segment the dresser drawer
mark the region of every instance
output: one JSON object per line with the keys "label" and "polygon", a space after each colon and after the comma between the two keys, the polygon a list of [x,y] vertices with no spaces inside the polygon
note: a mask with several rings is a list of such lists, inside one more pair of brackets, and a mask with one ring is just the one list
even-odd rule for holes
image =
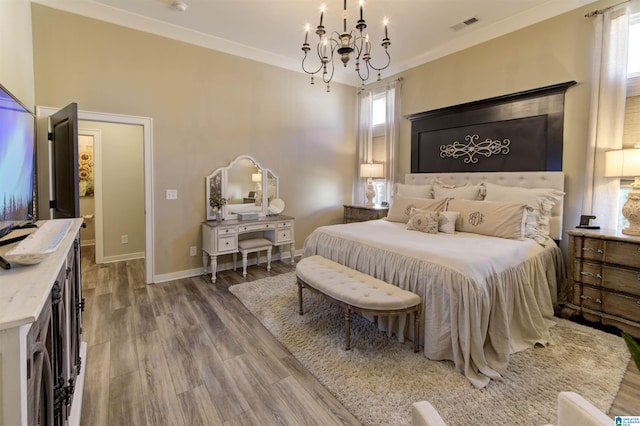
{"label": "dresser drawer", "polygon": [[630,294],[631,295],[635,295],[640,297],[640,271],[609,266],[605,266],[602,268],[603,274],[602,284],[605,288]]}
{"label": "dresser drawer", "polygon": [[237,235],[229,235],[227,236],[219,236],[217,240],[218,244],[218,252],[224,252],[231,251],[235,252],[237,249]]}
{"label": "dresser drawer", "polygon": [[604,297],[603,301],[604,311],[607,313],[628,319],[633,321],[640,322],[640,299],[611,292],[605,291],[603,297]]}
{"label": "dresser drawer", "polygon": [[576,259],[582,259],[598,261],[602,261],[604,257],[604,241],[600,239],[584,237],[575,237],[574,253],[573,254]]}
{"label": "dresser drawer", "polygon": [[602,285],[602,264],[596,263],[587,262],[582,260],[574,260],[574,281],[592,285],[598,286]]}
{"label": "dresser drawer", "polygon": [[606,244],[606,251],[604,257],[604,262],[635,268],[640,268],[640,245],[638,244],[615,241],[608,241]]}
{"label": "dresser drawer", "polygon": [[602,311],[603,307],[602,296],[602,291],[596,288],[574,284],[574,298],[573,303],[576,305],[593,310],[598,311]]}

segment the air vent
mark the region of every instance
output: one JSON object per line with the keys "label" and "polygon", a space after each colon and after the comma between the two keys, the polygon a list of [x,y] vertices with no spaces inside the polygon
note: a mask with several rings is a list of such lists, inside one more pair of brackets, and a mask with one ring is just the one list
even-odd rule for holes
{"label": "air vent", "polygon": [[476,17],[472,17],[449,28],[453,30],[454,31],[458,31],[478,22],[480,20]]}

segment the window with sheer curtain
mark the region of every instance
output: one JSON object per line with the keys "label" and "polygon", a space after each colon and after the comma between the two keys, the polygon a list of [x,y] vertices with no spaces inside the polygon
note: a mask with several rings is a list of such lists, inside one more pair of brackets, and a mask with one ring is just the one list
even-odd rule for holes
{"label": "window with sheer curtain", "polygon": [[629,2],[589,14],[593,18],[594,30],[594,51],[592,71],[593,82],[590,106],[590,118],[585,177],[585,191],[583,201],[583,214],[595,215],[600,226],[606,229],[621,229],[623,225],[619,207],[627,195],[619,180],[604,177],[604,159],[606,151],[620,149],[627,146],[626,134],[632,121],[629,116],[631,101],[636,74],[634,70],[638,60],[636,55],[640,47],[637,43],[638,15],[640,0],[634,0]]}
{"label": "window with sheer curtain", "polygon": [[383,176],[372,179],[375,192],[374,203],[379,204],[390,200],[392,184],[396,182],[398,165],[397,148],[399,133],[401,78],[388,83],[365,90],[359,93],[358,112],[359,121],[358,130],[358,148],[356,181],[354,185],[353,198],[354,203],[364,203],[366,199],[364,195],[367,183],[367,178],[359,175],[360,168],[358,164],[369,163],[383,163]]}

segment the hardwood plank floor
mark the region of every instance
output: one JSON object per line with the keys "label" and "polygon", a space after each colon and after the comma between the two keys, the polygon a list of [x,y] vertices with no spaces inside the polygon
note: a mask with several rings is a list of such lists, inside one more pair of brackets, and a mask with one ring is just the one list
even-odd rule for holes
{"label": "hardwood plank floor", "polygon": [[[142,259],[96,266],[93,247],[82,247],[82,284],[86,307],[83,320],[83,338],[88,344],[81,424],[89,426],[118,425],[352,425],[360,424],[246,309],[228,290],[229,285],[292,271],[288,263],[274,262],[270,273],[263,266],[249,266],[246,280],[239,272],[222,271],[214,285],[204,276],[150,285],[144,285],[144,265]],[[610,415],[640,415],[640,371],[630,362],[619,392],[610,411]]]}
{"label": "hardwood plank floor", "polygon": [[234,271],[220,272],[215,286],[204,276],[151,285],[144,285],[144,265],[142,259],[95,266],[93,247],[82,247],[83,296],[86,301],[83,323],[83,338],[88,344],[81,424],[94,426],[107,425],[354,425],[360,424],[246,309],[228,290],[229,285],[291,271],[289,263],[273,262],[271,273],[263,267],[249,267],[246,280]]}

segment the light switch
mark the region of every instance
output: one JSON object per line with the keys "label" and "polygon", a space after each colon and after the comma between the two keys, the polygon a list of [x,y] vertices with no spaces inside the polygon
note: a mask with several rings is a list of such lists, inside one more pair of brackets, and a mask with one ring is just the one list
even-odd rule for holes
{"label": "light switch", "polygon": [[175,189],[167,189],[166,192],[166,199],[169,200],[174,200],[178,198],[178,191]]}

